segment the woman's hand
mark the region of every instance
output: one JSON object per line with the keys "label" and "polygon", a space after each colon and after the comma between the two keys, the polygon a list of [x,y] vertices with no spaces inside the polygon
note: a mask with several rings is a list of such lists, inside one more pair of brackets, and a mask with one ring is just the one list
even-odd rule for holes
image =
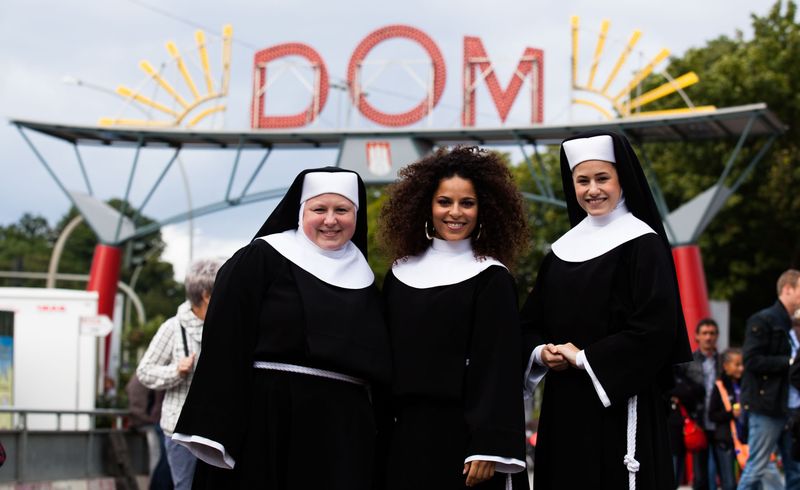
{"label": "woman's hand", "polygon": [[557,350],[565,359],[568,363],[574,367],[577,367],[577,361],[576,356],[580,350],[570,342],[565,344],[561,344],[557,346]]}
{"label": "woman's hand", "polygon": [[541,359],[545,366],[556,371],[560,371],[568,368],[569,364],[565,357],[561,354],[556,346],[552,344],[546,344],[541,353]]}
{"label": "woman's hand", "polygon": [[192,370],[194,362],[195,356],[197,354],[193,353],[189,356],[183,358],[178,361],[177,371],[178,369],[178,374],[182,377],[186,377]]}
{"label": "woman's hand", "polygon": [[494,476],[495,470],[495,462],[479,460],[475,460],[465,464],[464,467],[463,474],[467,475],[466,480],[466,486],[469,487],[474,486],[488,480]]}

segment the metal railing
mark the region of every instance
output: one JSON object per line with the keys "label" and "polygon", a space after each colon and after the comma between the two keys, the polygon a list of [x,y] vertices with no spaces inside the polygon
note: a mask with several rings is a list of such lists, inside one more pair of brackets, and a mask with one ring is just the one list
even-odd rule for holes
{"label": "metal railing", "polygon": [[[115,433],[131,441],[131,457],[139,462],[146,461],[146,445],[133,443],[137,437],[143,439],[142,435],[127,430],[126,426],[129,410],[112,409],[78,410],[34,409],[15,407],[0,407],[0,418],[9,413],[10,425],[4,424],[7,428],[0,428],[0,438],[5,446],[8,459],[6,464],[14,469],[13,473],[6,471],[0,473],[0,482],[7,481],[21,482],[52,479],[68,479],[107,476],[104,461],[104,444]],[[53,417],[52,421],[45,420],[47,416]],[[30,420],[35,416],[34,423]]]}

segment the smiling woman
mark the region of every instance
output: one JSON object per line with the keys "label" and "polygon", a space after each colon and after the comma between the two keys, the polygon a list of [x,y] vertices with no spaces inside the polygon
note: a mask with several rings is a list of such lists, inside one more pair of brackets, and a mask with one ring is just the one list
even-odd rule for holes
{"label": "smiling woman", "polygon": [[[518,383],[522,369],[518,353],[520,336],[515,283],[505,264],[511,264],[528,239],[522,203],[510,172],[498,154],[462,147],[451,150],[444,148],[400,171],[400,180],[391,189],[381,216],[381,236],[395,261],[384,283],[387,321],[392,342],[394,366],[391,411],[382,418],[388,449],[385,484],[388,490],[419,488],[456,489],[475,486],[482,489],[527,488],[522,394]],[[415,461],[410,471],[407,462]]]}
{"label": "smiling woman", "polygon": [[597,488],[665,490],[673,488],[673,467],[667,440],[665,392],[671,387],[673,364],[691,360],[671,253],[658,211],[637,158],[628,141],[621,135],[600,131],[578,135],[563,142],[561,156],[562,180],[572,229],[552,244],[551,252],[545,257],[521,315],[529,391],[546,375],[535,457],[534,487],[538,489],[567,488]]}
{"label": "smiling woman", "polygon": [[445,240],[459,240],[467,238],[471,235],[476,226],[478,214],[478,205],[476,192],[471,181],[455,175],[449,178],[442,179],[434,195],[432,206],[432,220],[436,236]]}
{"label": "smiling woman", "polygon": [[587,214],[593,216],[601,216],[610,213],[618,205],[622,193],[616,169],[611,163],[599,160],[592,160],[580,163],[575,169],[572,176],[578,203]]}
{"label": "smiling woman", "polygon": [[352,237],[355,231],[356,221],[355,207],[353,203],[343,196],[333,193],[327,193],[312,198],[303,204],[303,231],[316,245],[325,250],[337,250],[344,246]]}
{"label": "smiling woman", "polygon": [[330,167],[303,171],[253,239],[224,265],[215,284],[203,338],[203,354],[173,437],[201,458],[193,488],[209,489],[331,490],[371,490],[373,482],[372,465],[375,441],[375,424],[370,397],[370,384],[387,384],[390,377],[390,355],[379,295],[367,261],[366,194],[363,182],[355,172]]}

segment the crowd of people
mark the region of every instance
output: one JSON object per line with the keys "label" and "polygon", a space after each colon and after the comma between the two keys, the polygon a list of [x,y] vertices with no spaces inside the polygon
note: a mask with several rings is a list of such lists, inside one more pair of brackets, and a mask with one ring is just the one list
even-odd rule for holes
{"label": "crowd of people", "polygon": [[358,173],[333,167],[303,170],[252,240],[221,266],[215,260],[193,264],[187,282],[187,301],[158,331],[135,374],[145,388],[165,391],[159,424],[175,488],[280,490],[522,489],[528,489],[523,399],[545,380],[533,475],[535,489],[671,489],[684,477],[683,415],[698,422],[708,444],[691,455],[695,488],[735,488],[734,462],[744,450],[733,440],[749,441],[749,457],[739,485],[767,482],[778,469],[769,456],[778,447],[788,489],[800,478],[785,425],[800,405],[800,395],[790,383],[790,366],[799,342],[786,323],[800,304],[800,272],[789,271],[778,281],[778,303],[749,319],[745,346],[716,355],[717,324],[709,318],[696,327],[698,351],[690,351],[669,241],[637,156],[625,137],[611,132],[585,132],[562,142],[561,172],[571,229],[554,243],[520,312],[511,268],[530,242],[523,202],[510,170],[496,154],[474,147],[442,148],[400,170],[379,218],[378,240],[393,262],[380,291],[367,261],[366,189]]}
{"label": "crowd of people", "polygon": [[[719,329],[713,318],[702,319],[695,327],[697,349],[692,353],[692,362],[675,366],[675,386],[671,391],[670,439],[677,482],[685,480],[687,455],[691,463],[693,489],[763,489],[767,490],[800,488],[800,380],[795,360],[798,351],[800,327],[800,271],[789,269],[778,278],[776,290],[777,300],[773,305],[753,314],[747,321],[743,348],[728,348],[720,354],[717,349]],[[687,418],[704,433],[705,445],[686,447],[683,431]]]}

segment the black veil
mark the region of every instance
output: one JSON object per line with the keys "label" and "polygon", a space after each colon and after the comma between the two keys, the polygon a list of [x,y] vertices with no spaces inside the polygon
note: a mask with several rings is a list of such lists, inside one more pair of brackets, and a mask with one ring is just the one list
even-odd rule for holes
{"label": "black veil", "polygon": [[358,206],[356,220],[356,230],[351,240],[359,249],[366,259],[367,257],[367,220],[366,189],[361,177],[355,172],[335,167],[327,167],[307,169],[300,172],[295,179],[284,196],[252,239],[297,228],[300,208],[300,201],[305,175],[309,173],[324,172],[347,172],[354,173],[358,180]]}
{"label": "black veil", "polygon": [[[668,253],[672,266],[677,302],[678,311],[676,328],[677,340],[673,348],[673,363],[686,362],[691,360],[691,353],[680,298],[671,247],[651,191],[637,156],[627,138],[617,133],[603,130],[591,130],[563,140],[566,141],[603,135],[607,135],[612,138],[616,162],[615,166],[628,210],[637,218],[649,225],[660,237]],[[588,215],[578,203],[567,157],[562,144],[560,158],[562,182],[571,226],[574,227]]]}

